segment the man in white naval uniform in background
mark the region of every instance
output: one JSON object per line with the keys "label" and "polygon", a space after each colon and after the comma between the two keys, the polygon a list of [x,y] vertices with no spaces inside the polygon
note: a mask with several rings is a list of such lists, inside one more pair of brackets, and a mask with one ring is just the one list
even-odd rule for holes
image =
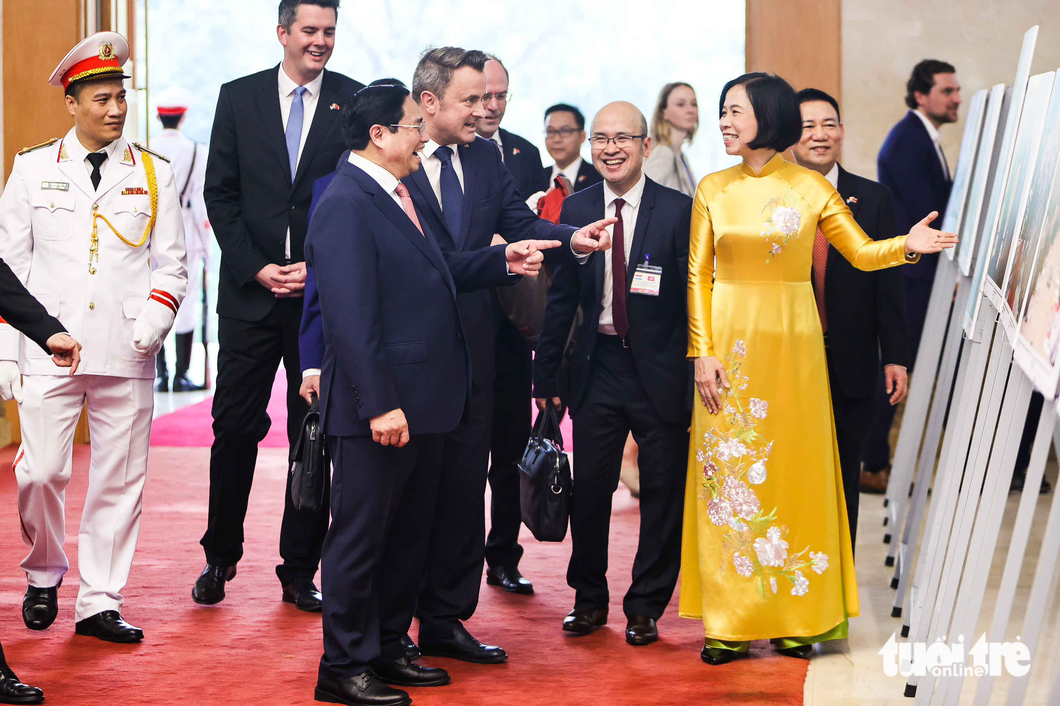
{"label": "man in white naval uniform in background", "polygon": [[151,138],[151,149],[167,157],[170,161],[181,203],[184,225],[188,272],[187,295],[178,310],[173,332],[176,357],[171,389],[164,346],[156,357],[156,391],[184,392],[204,389],[204,385],[192,382],[188,377],[195,328],[201,312],[205,311],[204,267],[208,266],[212,238],[203,193],[208,151],[205,145],[197,143],[182,132],[181,128],[192,99],[188,92],[173,87],[160,93],[157,102],[157,115],[164,129]]}
{"label": "man in white naval uniform in background", "polygon": [[182,217],[172,170],[166,161],[121,137],[127,110],[122,67],[130,53],[124,36],[104,31],[81,41],[60,64],[48,82],[66,89],[65,101],[75,125],[66,136],[23,151],[16,159],[0,202],[0,255],[24,284],[84,347],[81,365],[73,378],[56,369],[49,354],[7,325],[0,325],[0,392],[19,401],[22,444],[14,463],[23,536],[32,549],[21,564],[29,583],[22,609],[26,627],[43,631],[57,615],[57,589],[70,565],[63,550],[65,490],[70,479],[72,444],[82,406],[86,401],[91,443],[91,467],[78,541],[79,592],[75,608],[76,633],[114,642],[138,642],[144,633],[123,620],[120,611],[138,536],[153,406],[154,356],[172,325],[185,291],[187,278]]}

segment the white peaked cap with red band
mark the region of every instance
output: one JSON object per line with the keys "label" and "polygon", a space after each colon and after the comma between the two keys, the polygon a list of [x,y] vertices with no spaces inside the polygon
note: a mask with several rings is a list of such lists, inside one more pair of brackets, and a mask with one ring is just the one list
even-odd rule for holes
{"label": "white peaked cap with red band", "polygon": [[125,37],[118,33],[107,31],[97,33],[84,39],[73,48],[59,64],[49,79],[49,85],[65,88],[75,82],[108,78],[129,79],[124,73],[123,67],[128,60],[130,53],[128,42]]}

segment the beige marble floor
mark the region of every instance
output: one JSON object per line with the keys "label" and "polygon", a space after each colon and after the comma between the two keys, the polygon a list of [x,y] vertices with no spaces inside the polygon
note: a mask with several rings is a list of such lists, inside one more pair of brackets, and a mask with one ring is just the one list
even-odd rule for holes
{"label": "beige marble floor", "polygon": [[[900,633],[902,620],[890,617],[895,592],[889,587],[893,569],[884,565],[888,547],[881,542],[884,511],[881,496],[862,495],[856,556],[861,616],[851,620],[849,640],[820,646],[811,663],[804,689],[804,703],[810,706],[912,706],[914,700],[903,696],[907,679],[901,676],[886,677],[878,651],[894,633]],[[1030,685],[1025,704],[1046,704],[1050,688],[1060,666],[1060,601],[1054,575],[1051,605],[1047,611],[1047,624],[1042,628],[1040,647],[1032,666]],[[1029,593],[1052,495],[1039,496],[1034,525],[1005,640],[1015,640],[1022,630],[1026,603]],[[976,636],[988,630],[993,614],[1019,495],[1010,493]],[[1009,676],[994,681],[990,704],[1005,704],[1010,682]],[[977,679],[967,678],[961,695],[960,704],[973,704]],[[1057,472],[1056,461],[1051,459],[1046,475],[1055,482]]]}

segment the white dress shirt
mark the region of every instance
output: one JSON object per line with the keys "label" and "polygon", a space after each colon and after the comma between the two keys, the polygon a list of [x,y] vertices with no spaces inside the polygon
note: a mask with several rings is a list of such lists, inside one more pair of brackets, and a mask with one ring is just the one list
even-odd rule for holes
{"label": "white dress shirt", "polygon": [[[90,177],[94,169],[92,164],[88,159],[89,151],[80,143],[79,139],[74,139],[67,149],[71,156],[75,159],[79,157],[83,162]],[[104,161],[100,167],[100,171],[101,177],[106,174],[108,166],[114,161],[118,140],[115,140],[100,150],[99,153],[106,153],[108,158]],[[84,152],[79,156],[77,152]]]}
{"label": "white dress shirt", "polygon": [[[430,183],[439,205],[443,204],[442,200],[440,178],[442,166],[441,159],[435,154],[440,145],[431,138],[423,148],[421,166]],[[457,176],[462,190],[464,190],[464,181],[461,162],[457,145],[448,145],[452,150],[452,165]]]}
{"label": "white dress shirt", "polygon": [[579,171],[584,160],[580,155],[569,165],[564,169],[560,169],[557,165],[553,165],[548,187],[554,186],[555,178],[561,174],[565,176],[570,182],[573,188],[576,188]]}
{"label": "white dress shirt", "polygon": [[919,109],[912,111],[923,123],[934,146],[945,176],[948,182],[951,178],[950,171],[943,152],[940,145],[940,136],[938,130],[928,117],[923,114]]}
{"label": "white dress shirt", "polygon": [[[306,91],[302,96],[303,110],[303,121],[298,152],[299,160],[314,118],[323,80],[323,71],[312,81],[305,85]],[[278,88],[282,125],[285,135],[287,128],[296,90],[300,86],[287,75],[281,63],[278,73]],[[285,243],[285,257],[289,260],[291,255],[290,238],[290,228],[288,228]]]}
{"label": "white dress shirt", "polygon": [[838,190],[838,186],[839,166],[837,161],[831,169],[825,176],[826,180],[835,188]]}
{"label": "white dress shirt", "polygon": [[501,138],[499,129],[488,139],[496,145],[500,151],[501,155],[502,163],[504,160],[503,143]]}
{"label": "white dress shirt", "polygon": [[[614,193],[607,182],[603,182],[604,198],[604,218],[611,218],[616,216],[615,199],[622,198],[625,202],[621,214],[623,225],[625,259],[628,267],[640,204],[645,184],[643,172],[638,182],[621,197]],[[601,312],[597,332],[616,336],[613,320],[612,304],[614,296],[612,274],[613,248],[604,252],[604,276]],[[613,236],[613,225],[607,227],[608,232]]]}

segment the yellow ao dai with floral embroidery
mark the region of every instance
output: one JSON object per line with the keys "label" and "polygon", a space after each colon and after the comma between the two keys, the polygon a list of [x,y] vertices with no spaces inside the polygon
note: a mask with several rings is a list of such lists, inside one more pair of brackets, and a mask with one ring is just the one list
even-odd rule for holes
{"label": "yellow ao dai with floral embroidery", "polygon": [[836,190],[820,175],[775,156],[758,174],[745,164],[704,177],[698,188],[693,209],[689,263],[689,357],[716,356],[726,367],[731,386],[724,396],[724,412],[712,416],[696,395],[685,505],[680,615],[703,620],[706,637],[727,641],[820,636],[845,624],[846,617],[858,615],[858,597],[830,395],[822,330],[811,281],[812,250],[817,228],[856,268],[871,270],[903,264],[905,236],[875,243],[862,232]]}

